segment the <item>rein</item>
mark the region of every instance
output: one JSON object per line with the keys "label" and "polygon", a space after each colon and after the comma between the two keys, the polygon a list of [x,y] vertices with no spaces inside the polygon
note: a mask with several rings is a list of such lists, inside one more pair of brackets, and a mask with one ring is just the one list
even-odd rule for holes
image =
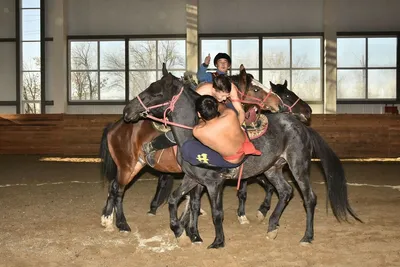
{"label": "rein", "polygon": [[[146,111],[142,113],[143,118],[144,117],[149,118],[156,121],[164,123],[165,126],[170,125],[171,125],[187,129],[193,129],[193,127],[191,127],[184,125],[168,121],[167,118],[167,111],[173,111],[175,107],[175,105],[182,93],[184,89],[184,87],[182,87],[179,93],[176,95],[172,97],[171,101],[170,101],[160,104],[148,107],[145,106],[139,95],[137,97],[140,103]],[[169,105],[165,110],[164,112],[163,119],[160,119],[156,117],[149,114],[150,110],[156,108],[163,106],[167,106],[165,105]]]}

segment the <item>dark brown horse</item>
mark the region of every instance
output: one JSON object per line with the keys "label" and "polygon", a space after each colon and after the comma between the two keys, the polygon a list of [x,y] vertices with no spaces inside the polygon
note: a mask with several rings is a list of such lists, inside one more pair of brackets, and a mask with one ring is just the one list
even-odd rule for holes
{"label": "dark brown horse", "polygon": [[[143,144],[150,141],[161,133],[153,128],[151,120],[142,120],[135,123],[125,123],[122,119],[104,129],[101,145],[101,156],[103,163],[103,174],[110,181],[107,201],[102,213],[101,220],[101,224],[107,228],[112,227],[114,208],[116,215],[116,226],[121,231],[129,231],[131,230],[126,220],[123,210],[123,197],[126,187],[146,164],[143,160],[145,157],[142,147]],[[263,106],[264,108],[273,112],[277,112],[283,108],[281,99],[273,92],[268,93],[261,88],[259,82],[254,81],[249,77],[245,92],[241,92],[246,96],[242,100],[257,99],[264,99]],[[156,152],[156,158],[158,161],[154,167],[155,170],[167,173],[180,173],[181,169],[176,160],[175,151],[171,148]]]}

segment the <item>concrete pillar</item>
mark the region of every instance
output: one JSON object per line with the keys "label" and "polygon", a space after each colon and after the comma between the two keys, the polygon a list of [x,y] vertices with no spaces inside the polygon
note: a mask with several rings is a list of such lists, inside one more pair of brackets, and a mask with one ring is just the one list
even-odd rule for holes
{"label": "concrete pillar", "polygon": [[198,8],[199,0],[187,0],[186,3],[186,43],[186,49],[187,71],[193,74],[194,79],[196,76],[198,65],[198,51],[199,47],[198,42]]}
{"label": "concrete pillar", "polygon": [[52,75],[50,85],[47,89],[48,99],[54,101],[54,106],[48,106],[49,113],[67,113],[67,61],[67,24],[68,26],[67,17],[67,4],[65,0],[52,0],[52,10],[49,10],[51,13],[49,21],[52,25],[52,33],[53,39],[51,53],[49,63],[51,70],[46,72]]}
{"label": "concrete pillar", "polygon": [[323,12],[324,26],[323,24],[324,34],[324,114],[335,114],[337,107],[336,103],[337,99],[337,44],[336,21],[334,9],[335,9],[335,0],[324,0]]}

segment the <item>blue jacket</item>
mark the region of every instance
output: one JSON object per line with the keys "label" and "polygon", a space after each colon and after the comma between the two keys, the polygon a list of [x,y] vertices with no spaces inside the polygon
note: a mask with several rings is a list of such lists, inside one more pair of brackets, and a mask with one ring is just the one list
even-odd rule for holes
{"label": "blue jacket", "polygon": [[[199,68],[197,73],[198,83],[205,82],[211,82],[213,81],[213,77],[211,72],[207,72],[207,67],[203,64],[201,64]],[[223,72],[217,70],[216,72],[219,74],[225,74],[227,73]]]}

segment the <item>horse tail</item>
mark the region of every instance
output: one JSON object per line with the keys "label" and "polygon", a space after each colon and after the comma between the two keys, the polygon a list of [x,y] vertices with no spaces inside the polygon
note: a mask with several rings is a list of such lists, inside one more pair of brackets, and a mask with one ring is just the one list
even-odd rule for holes
{"label": "horse tail", "polygon": [[343,167],[340,160],[334,152],[319,134],[313,129],[307,126],[311,141],[313,150],[316,155],[321,161],[321,163],[325,176],[329,198],[334,216],[340,221],[347,220],[348,213],[358,221],[362,222],[360,218],[356,214],[351,207],[348,200],[347,187],[347,183]]}
{"label": "horse tail", "polygon": [[166,203],[171,193],[173,188],[174,178],[172,175],[168,174],[162,174],[159,178],[159,183],[156,191],[159,192],[158,196],[155,200],[154,204],[157,208],[161,206],[162,204]]}
{"label": "horse tail", "polygon": [[100,152],[99,154],[101,161],[101,170],[102,178],[106,177],[110,182],[116,178],[117,172],[117,167],[114,161],[111,156],[108,145],[107,135],[109,131],[109,130],[113,124],[111,123],[104,128],[101,140],[100,148]]}

